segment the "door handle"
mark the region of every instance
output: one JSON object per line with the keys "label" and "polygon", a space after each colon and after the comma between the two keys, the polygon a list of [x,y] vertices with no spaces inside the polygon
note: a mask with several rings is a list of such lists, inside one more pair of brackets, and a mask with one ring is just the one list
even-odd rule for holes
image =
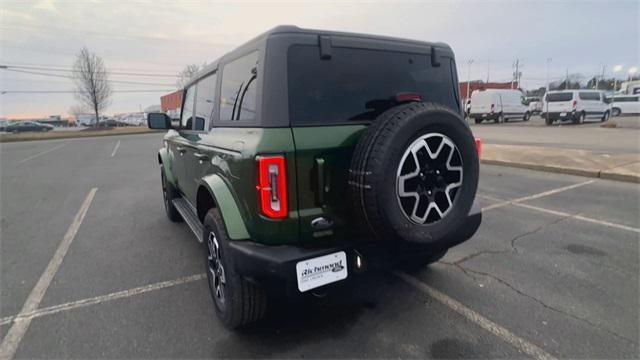
{"label": "door handle", "polygon": [[210,158],[205,154],[196,152],[194,155],[199,161],[204,162],[202,161],[206,161]]}

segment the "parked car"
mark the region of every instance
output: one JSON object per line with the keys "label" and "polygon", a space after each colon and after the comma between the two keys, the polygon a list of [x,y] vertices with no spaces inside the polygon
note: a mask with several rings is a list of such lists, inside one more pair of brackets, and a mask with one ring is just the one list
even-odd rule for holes
{"label": "parked car", "polygon": [[610,114],[613,116],[619,116],[623,114],[628,115],[635,115],[640,114],[640,95],[617,95],[610,98]]}
{"label": "parked car", "polygon": [[606,121],[609,117],[609,110],[604,98],[604,94],[600,91],[592,90],[564,90],[560,91],[550,91],[545,95],[542,115],[547,125],[552,125],[555,120],[570,120],[576,123],[583,123],[587,119],[597,119],[601,121]]}
{"label": "parked car", "polygon": [[16,121],[12,123],[5,126],[5,131],[12,133],[25,132],[45,132],[53,130],[54,128],[52,125],[44,124],[33,121]]}
{"label": "parked car", "polygon": [[487,89],[485,90],[477,90],[472,93],[471,98],[471,105],[469,117],[474,119],[475,123],[478,124],[485,120],[492,120],[497,123],[501,123],[513,119],[521,119],[526,122],[530,119],[531,113],[528,107],[524,104],[522,92],[518,90],[500,89]]}
{"label": "parked car", "polygon": [[541,114],[543,109],[543,102],[541,101],[531,101],[528,106],[530,114],[532,115],[537,114]]}
{"label": "parked car", "polygon": [[5,131],[5,129],[9,122],[6,120],[0,120],[0,131]]}
{"label": "parked car", "polygon": [[222,323],[231,328],[263,318],[270,293],[304,296],[325,293],[338,283],[346,284],[367,269],[391,265],[424,266],[443,257],[447,249],[470,238],[479,227],[482,215],[478,208],[472,208],[478,181],[478,149],[460,105],[454,54],[448,45],[366,35],[301,29],[282,25],[256,38],[211,63],[185,87],[179,127],[173,128],[167,113],[148,113],[148,126],[153,129],[168,129],[158,156],[165,210],[170,221],[184,221],[203,244],[203,255],[216,314]]}

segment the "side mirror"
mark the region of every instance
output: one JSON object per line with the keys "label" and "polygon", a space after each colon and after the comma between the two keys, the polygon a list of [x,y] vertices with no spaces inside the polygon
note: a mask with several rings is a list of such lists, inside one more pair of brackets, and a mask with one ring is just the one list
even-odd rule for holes
{"label": "side mirror", "polygon": [[171,119],[167,114],[163,113],[149,113],[147,117],[148,127],[151,129],[172,129],[171,123]]}

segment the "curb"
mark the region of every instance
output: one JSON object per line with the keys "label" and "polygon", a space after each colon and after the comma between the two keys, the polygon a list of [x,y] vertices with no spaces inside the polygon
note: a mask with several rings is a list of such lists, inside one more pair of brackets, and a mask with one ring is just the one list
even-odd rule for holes
{"label": "curb", "polygon": [[545,165],[529,163],[523,163],[500,160],[481,159],[482,164],[502,166],[512,167],[538,171],[564,174],[611,180],[623,182],[640,183],[640,175],[630,175],[611,172],[611,169],[603,170],[591,170],[580,168],[561,167],[552,165]]}

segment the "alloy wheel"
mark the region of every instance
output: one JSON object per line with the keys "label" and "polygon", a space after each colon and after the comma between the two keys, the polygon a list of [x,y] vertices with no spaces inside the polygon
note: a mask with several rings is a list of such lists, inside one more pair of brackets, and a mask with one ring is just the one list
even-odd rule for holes
{"label": "alloy wheel", "polygon": [[216,304],[222,309],[225,307],[226,299],[225,289],[226,283],[225,272],[220,255],[220,247],[214,232],[210,231],[208,236],[207,243],[207,268],[209,280]]}
{"label": "alloy wheel", "polygon": [[440,133],[429,133],[420,137],[410,144],[402,156],[396,177],[397,200],[405,217],[416,224],[423,225],[432,224],[444,218],[452,208],[459,188],[462,184],[463,176],[463,169],[462,158],[458,149],[450,138]]}

